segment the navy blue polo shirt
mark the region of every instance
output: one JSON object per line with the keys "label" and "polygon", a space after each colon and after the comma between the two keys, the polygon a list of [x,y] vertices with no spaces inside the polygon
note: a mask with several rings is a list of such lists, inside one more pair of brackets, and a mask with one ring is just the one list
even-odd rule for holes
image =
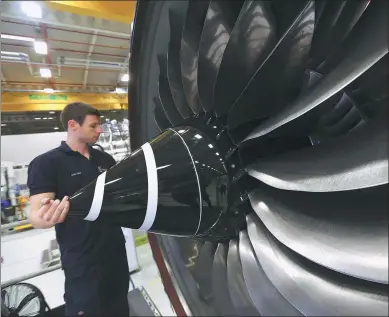
{"label": "navy blue polo shirt", "polygon": [[[100,218],[92,222],[76,217],[67,217],[64,222],[55,226],[57,238],[60,247],[62,264],[67,276],[80,276],[90,269],[105,266],[110,270],[115,264],[115,258],[123,258],[123,251],[125,254],[125,241],[121,228],[104,221]],[[88,159],[78,152],[72,150],[64,141],[60,146],[35,158],[29,165],[28,172],[28,185],[31,195],[49,192],[55,192],[55,199],[61,199],[65,196],[70,196],[95,179],[103,172],[113,166],[117,162],[108,154],[89,147],[90,158]],[[107,258],[111,260],[106,262]]]}

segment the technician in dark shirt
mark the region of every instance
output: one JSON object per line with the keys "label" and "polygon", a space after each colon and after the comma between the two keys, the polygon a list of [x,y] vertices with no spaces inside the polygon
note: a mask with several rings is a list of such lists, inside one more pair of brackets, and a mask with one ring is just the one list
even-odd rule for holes
{"label": "technician in dark shirt", "polygon": [[129,286],[129,270],[127,260],[124,237],[120,227],[105,223],[98,219],[92,222],[77,218],[66,217],[70,206],[68,197],[97,177],[101,173],[108,169],[115,164],[115,160],[109,155],[91,147],[98,139],[102,131],[100,124],[100,113],[96,109],[89,105],[81,103],[73,103],[66,106],[61,114],[61,121],[67,131],[67,139],[59,147],[37,157],[30,163],[28,173],[28,185],[30,190],[31,200],[30,222],[36,228],[49,228],[55,226],[57,238],[60,247],[62,264],[65,275],[65,289],[66,315],[71,316],[129,316],[127,297]]}

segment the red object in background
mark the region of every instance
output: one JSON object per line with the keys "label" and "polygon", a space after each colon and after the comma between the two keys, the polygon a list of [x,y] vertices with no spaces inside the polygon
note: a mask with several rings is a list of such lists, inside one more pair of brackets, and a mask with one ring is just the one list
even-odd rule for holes
{"label": "red object in background", "polygon": [[149,243],[152,250],[153,256],[156,263],[161,276],[162,281],[166,292],[173,307],[178,317],[186,317],[187,315],[182,305],[175,289],[169,273],[164,261],[162,253],[159,247],[157,239],[154,234],[150,233],[149,232],[148,237]]}

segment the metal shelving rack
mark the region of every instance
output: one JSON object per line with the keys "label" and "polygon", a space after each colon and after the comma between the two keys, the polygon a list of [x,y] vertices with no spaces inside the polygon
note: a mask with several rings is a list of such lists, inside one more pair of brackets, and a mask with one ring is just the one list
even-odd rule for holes
{"label": "metal shelving rack", "polygon": [[116,161],[120,161],[126,157],[131,153],[129,134],[128,119],[124,119],[120,122],[116,122],[116,120],[108,121],[102,125],[103,131],[97,143],[99,145],[104,149],[104,151],[113,156]]}

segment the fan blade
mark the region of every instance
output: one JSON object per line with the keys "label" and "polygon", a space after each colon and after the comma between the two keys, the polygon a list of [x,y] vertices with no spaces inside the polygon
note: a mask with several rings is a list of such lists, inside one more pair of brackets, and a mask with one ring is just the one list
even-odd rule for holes
{"label": "fan blade", "polygon": [[[368,87],[373,87],[382,82],[387,83],[387,77],[389,73],[389,53],[382,58],[374,65],[370,69],[360,76],[355,80],[347,87],[347,91],[352,92],[353,98],[357,98],[359,100],[360,91],[365,89]],[[376,97],[368,92],[366,95],[369,97]],[[386,84],[386,93],[388,86]]]}
{"label": "fan blade", "polygon": [[189,1],[189,4],[185,20],[181,44],[180,59],[183,88],[188,104],[194,113],[198,114],[203,111],[198,95],[198,56],[200,44],[200,40],[206,14],[209,5],[209,1]]}
{"label": "fan blade", "polygon": [[178,111],[176,106],[173,100],[167,76],[167,62],[166,55],[158,55],[159,67],[160,65],[159,86],[158,88],[159,92],[159,97],[161,104],[168,119],[173,125],[178,125],[183,122],[183,118]]}
{"label": "fan blade", "polygon": [[207,301],[211,300],[213,292],[212,291],[212,272],[214,257],[216,249],[216,244],[209,242],[205,242],[200,251],[199,257],[196,264],[195,269],[194,275],[196,276],[196,280],[203,296]]}
{"label": "fan blade", "polygon": [[388,186],[384,185],[363,190],[331,193],[312,193],[284,191],[262,186],[248,196],[254,210],[269,231],[282,243],[296,252],[312,261],[336,271],[366,280],[388,284],[388,209],[389,205],[387,199]]}
{"label": "fan blade", "polygon": [[163,131],[168,128],[171,127],[172,124],[171,123],[166,116],[163,109],[162,104],[159,98],[160,97],[154,97],[153,100],[155,105],[154,112],[154,117],[158,127],[161,131]]}
{"label": "fan blade", "polygon": [[[183,15],[175,12],[171,10],[169,13],[170,27],[171,34],[170,39],[168,54],[168,79],[171,91],[172,97],[177,108],[177,109],[183,118],[187,118],[192,117],[193,113],[187,102],[184,92],[182,82],[181,67],[179,57],[180,59],[180,50],[183,26]],[[181,2],[185,4],[187,2]]]}
{"label": "fan blade", "polygon": [[258,260],[268,277],[282,295],[306,316],[360,316],[365,315],[384,316],[388,313],[387,285],[377,284],[358,280],[323,268],[305,259],[281,245],[270,234],[259,219],[254,215],[247,215],[248,233]]}
{"label": "fan blade", "polygon": [[280,189],[313,192],[328,192],[361,189],[388,183],[388,124],[386,118],[380,121],[372,121],[359,128],[340,137],[316,146],[282,155],[261,160],[247,168],[249,175],[269,185]]}
{"label": "fan blade", "polygon": [[[369,6],[370,0],[352,1],[348,0],[337,25],[331,38],[331,44],[324,60],[316,69],[323,74],[327,73],[342,60],[350,54],[350,45],[355,41],[354,37],[358,37],[361,30],[361,25],[364,23],[359,23],[359,21],[364,19],[366,8]],[[381,6],[381,4],[370,5],[369,10],[376,6]],[[386,4],[383,5],[382,9],[387,10]],[[349,35],[351,30],[353,35]]]}
{"label": "fan blade", "polygon": [[241,262],[239,254],[239,248],[237,240],[230,240],[229,247],[227,259],[227,270],[228,284],[232,302],[236,312],[237,312],[238,316],[258,316],[259,314],[252,301],[248,292],[244,279]]}
{"label": "fan blade", "polygon": [[254,75],[255,70],[260,66],[273,48],[276,43],[276,26],[275,19],[270,8],[270,2],[246,0],[234,27],[229,41],[225,50],[218,74],[214,92],[214,104],[217,115],[221,116],[227,114],[233,104],[239,96],[250,78]]}
{"label": "fan blade", "polygon": [[[347,36],[364,12],[370,0],[363,0],[359,1],[341,1],[327,2],[328,9],[326,19],[318,25],[320,29],[317,30],[317,44],[312,54],[314,57],[310,64],[310,68],[316,68],[324,60],[327,55],[331,55],[335,52],[339,45]],[[330,18],[332,13],[332,19]]]}
{"label": "fan blade", "polygon": [[[314,35],[312,41],[312,46],[310,54],[312,56],[316,59],[320,59],[322,57],[317,55],[321,55],[321,50],[326,50],[329,43],[330,37],[333,33],[333,29],[334,29],[345,6],[347,1],[343,0],[341,1],[331,1],[323,2],[323,10],[321,15],[317,22]],[[309,63],[312,65],[317,64],[317,61]],[[314,68],[313,66],[309,68]]]}
{"label": "fan blade", "polygon": [[212,285],[214,302],[215,306],[219,313],[223,316],[236,316],[236,315],[231,299],[228,286],[227,277],[227,259],[228,245],[221,243],[219,243],[217,247],[215,255],[213,264],[212,277]]}
{"label": "fan blade", "polygon": [[201,102],[206,111],[210,111],[214,110],[213,99],[213,93],[219,68],[228,42],[233,28],[237,19],[239,11],[243,4],[242,0],[227,0],[225,1],[211,0],[206,16],[200,42],[198,73],[198,89]]}
{"label": "fan blade", "polygon": [[377,63],[376,62],[377,67],[359,77],[356,84],[347,88],[347,90],[352,91],[351,96],[358,106],[358,107],[367,118],[372,118],[382,116],[387,116],[388,109],[388,105],[387,101],[389,93],[388,89],[389,83],[389,71],[388,64],[389,54],[388,54]]}
{"label": "fan blade", "polygon": [[[338,136],[352,130],[355,126],[361,122],[365,122],[362,115],[359,111],[355,106],[352,100],[345,94],[343,94],[342,99],[335,106],[331,112],[321,117],[315,129],[311,135],[311,140],[316,140],[320,141],[326,138],[330,138]],[[314,142],[315,144],[319,142]]]}
{"label": "fan blade", "polygon": [[[290,105],[259,125],[246,139],[247,140],[265,135],[290,122],[310,111],[327,99],[334,95],[366,71],[384,56],[388,51],[388,37],[386,1],[374,1],[369,6],[359,23],[358,33],[354,32],[351,34],[354,42],[349,49],[350,53],[337,67],[321,79],[313,88]],[[375,7],[374,3],[379,3]]]}
{"label": "fan blade", "polygon": [[324,10],[326,6],[327,2],[323,1],[316,1],[315,6],[315,29],[318,23],[319,23],[322,16]]}
{"label": "fan blade", "polygon": [[276,46],[252,77],[244,90],[233,105],[228,115],[227,126],[232,129],[246,122],[256,119],[264,118],[275,113],[297,97],[301,89],[304,75],[304,68],[307,61],[314,28],[314,1],[309,1],[299,13],[293,23],[279,41]]}
{"label": "fan blade", "polygon": [[354,104],[347,94],[343,93],[342,97],[338,103],[333,107],[332,111],[324,115],[320,120],[322,121],[318,123],[319,127],[320,125],[325,126],[332,126],[334,125],[341,120],[354,108]]}
{"label": "fan blade", "polygon": [[246,231],[241,231],[239,237],[239,252],[241,260],[244,278],[247,288],[252,300],[260,314],[263,316],[302,316],[302,314],[291,305],[276,288],[268,278],[257,260],[248,235]]}

